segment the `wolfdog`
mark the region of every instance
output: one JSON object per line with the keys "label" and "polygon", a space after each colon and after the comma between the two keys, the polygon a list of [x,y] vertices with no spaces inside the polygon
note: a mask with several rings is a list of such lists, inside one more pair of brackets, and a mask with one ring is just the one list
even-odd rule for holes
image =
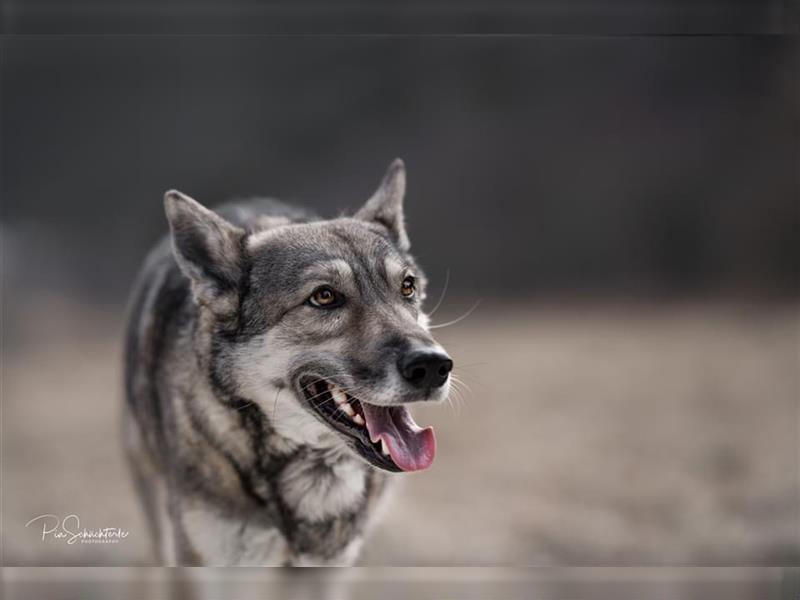
{"label": "wolfdog", "polygon": [[164,202],[171,233],[148,255],[132,294],[125,348],[125,383],[124,438],[127,455],[161,563],[173,565],[347,565],[355,562],[368,525],[395,472],[425,470],[435,458],[434,430],[418,426],[407,409],[410,402],[441,401],[448,395],[452,360],[431,337],[423,307],[426,279],[410,253],[404,221],[405,167],[399,159],[391,164],[378,189],[354,216],[324,220],[268,198],[230,204],[213,212],[177,190],[166,192]]}

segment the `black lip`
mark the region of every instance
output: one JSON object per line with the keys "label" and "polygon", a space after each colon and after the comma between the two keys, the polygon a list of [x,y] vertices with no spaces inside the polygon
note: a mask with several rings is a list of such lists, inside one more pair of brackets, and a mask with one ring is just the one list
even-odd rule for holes
{"label": "black lip", "polygon": [[[352,449],[366,461],[377,467],[390,472],[398,472],[402,471],[391,458],[381,453],[379,445],[372,442],[365,427],[355,425],[342,416],[337,409],[329,391],[317,389],[331,380],[315,376],[303,376],[297,380],[298,396],[304,399],[306,408],[320,420],[345,438]],[[349,397],[352,405],[360,401]]]}

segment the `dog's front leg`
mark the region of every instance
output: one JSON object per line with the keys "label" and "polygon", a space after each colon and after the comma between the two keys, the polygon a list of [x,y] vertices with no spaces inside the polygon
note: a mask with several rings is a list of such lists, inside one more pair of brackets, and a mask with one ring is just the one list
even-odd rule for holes
{"label": "dog's front leg", "polygon": [[284,566],[289,560],[289,552],[285,540],[277,528],[250,520],[245,516],[240,517],[223,514],[219,509],[205,502],[192,499],[182,501],[174,512],[173,519],[177,565],[227,566]]}
{"label": "dog's front leg", "polygon": [[332,556],[324,556],[311,553],[294,553],[288,561],[289,565],[297,567],[315,566],[324,567],[333,567],[352,566],[358,558],[361,548],[363,542],[363,538],[359,537],[352,541],[339,552]]}

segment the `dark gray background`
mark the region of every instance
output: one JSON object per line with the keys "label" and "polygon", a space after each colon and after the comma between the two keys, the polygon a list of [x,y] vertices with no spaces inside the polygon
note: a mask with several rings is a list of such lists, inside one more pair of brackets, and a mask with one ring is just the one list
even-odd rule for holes
{"label": "dark gray background", "polygon": [[796,293],[798,289],[798,39],[779,36],[699,37],[513,37],[159,36],[89,37],[36,36],[3,39],[2,133],[2,214],[8,280],[113,300],[121,300],[145,251],[166,228],[160,199],[164,190],[176,187],[211,205],[232,197],[262,194],[298,201],[329,215],[356,208],[368,196],[393,156],[405,158],[409,172],[408,216],[414,248],[432,276],[440,280],[449,267],[455,291],[479,287],[484,295],[527,293],[685,294]]}

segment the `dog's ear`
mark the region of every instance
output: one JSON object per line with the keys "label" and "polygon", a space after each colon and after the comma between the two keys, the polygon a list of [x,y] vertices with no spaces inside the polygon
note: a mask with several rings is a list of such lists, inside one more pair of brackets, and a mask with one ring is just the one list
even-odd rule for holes
{"label": "dog's ear", "polygon": [[170,225],[174,255],[180,268],[191,280],[195,296],[201,304],[212,306],[229,303],[230,297],[237,293],[242,273],[241,245],[245,232],[189,197],[176,190],[169,190],[164,197],[165,212]]}
{"label": "dog's ear", "polygon": [[403,205],[406,185],[406,173],[403,161],[398,158],[390,164],[379,187],[361,209],[355,215],[358,219],[378,223],[386,227],[392,239],[401,251],[409,250],[410,244],[405,228]]}

